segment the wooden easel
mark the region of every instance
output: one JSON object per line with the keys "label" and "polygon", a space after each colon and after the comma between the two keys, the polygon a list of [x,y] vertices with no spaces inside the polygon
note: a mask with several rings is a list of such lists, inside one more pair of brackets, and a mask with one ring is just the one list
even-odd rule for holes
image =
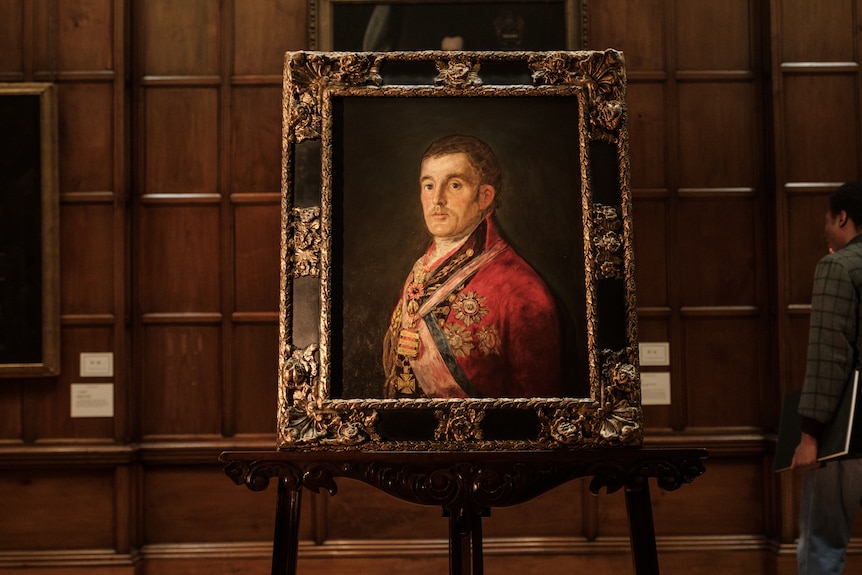
{"label": "wooden easel", "polygon": [[272,559],[272,575],[296,575],[298,559],[298,534],[301,509],[301,491],[304,487],[316,492],[323,488],[333,495],[337,492],[335,478],[342,477],[361,481],[402,500],[425,505],[440,505],[449,518],[449,543],[450,575],[483,575],[482,518],[494,507],[503,507],[525,502],[566,482],[583,477],[593,477],[589,488],[596,494],[603,486],[610,492],[625,488],[634,571],[637,575],[658,575],[659,571],[648,479],[655,478],[662,490],[675,490],[704,473],[703,459],[708,455],[705,449],[640,449],[521,452],[291,452],[224,452],[219,459],[226,463],[225,473],[236,483],[257,492],[266,489],[272,478],[278,478],[278,495]]}

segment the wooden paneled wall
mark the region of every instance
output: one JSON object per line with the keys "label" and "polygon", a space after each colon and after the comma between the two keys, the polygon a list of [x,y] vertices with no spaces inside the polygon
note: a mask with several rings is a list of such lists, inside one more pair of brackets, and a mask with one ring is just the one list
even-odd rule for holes
{"label": "wooden paneled wall", "polygon": [[[232,485],[221,471],[217,453],[234,448],[274,447],[279,205],[281,65],[284,51],[307,48],[307,0],[0,0],[0,82],[54,82],[58,86],[60,133],[62,374],[48,379],[0,379],[0,573],[130,574],[268,573],[275,490],[255,494]],[[860,106],[860,0],[675,0],[603,0],[588,2],[590,47],[623,49],[626,56],[641,341],[670,343],[670,366],[643,370],[671,372],[671,405],[645,407],[649,444],[706,447],[711,452],[704,477],[672,494],[653,489],[654,513],[663,573],[793,574],[798,476],[770,472],[780,393],[801,385],[812,271],[823,250],[821,227],[826,194],[842,181],[860,176],[862,153]],[[304,495],[300,572],[372,574],[383,571],[446,572],[446,523],[438,509],[412,506],[348,481],[336,496]],[[531,574],[577,569],[630,572],[624,500],[620,494],[591,495],[584,481],[572,483],[517,508],[496,510],[484,523],[487,572]],[[71,384],[113,382],[115,409],[113,418],[70,418]],[[114,376],[109,380],[79,376],[81,352],[113,352]],[[849,566],[862,565],[860,545],[853,543]]]}

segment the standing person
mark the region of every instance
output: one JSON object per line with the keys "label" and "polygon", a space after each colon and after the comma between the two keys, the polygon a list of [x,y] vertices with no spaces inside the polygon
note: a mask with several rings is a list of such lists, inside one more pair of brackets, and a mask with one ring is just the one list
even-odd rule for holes
{"label": "standing person", "polygon": [[420,196],[426,227],[433,240],[424,254],[417,260],[402,289],[384,338],[383,363],[386,379],[384,395],[389,398],[431,397],[557,397],[561,395],[561,325],[555,301],[546,283],[500,235],[493,215],[502,189],[502,171],[493,150],[486,143],[472,136],[452,135],[433,142],[422,157],[420,169]]}
{"label": "standing person", "polygon": [[860,361],[860,343],[862,272],[862,182],[847,182],[831,194],[825,218],[825,236],[830,253],[822,258],[817,265],[813,285],[806,372],[799,407],[802,423],[801,440],[794,453],[792,467],[806,470],[803,479],[800,520],[800,535],[797,552],[798,571],[802,575],[840,574],[843,570],[846,550],[857,509],[862,499],[862,458],[831,461],[821,465],[817,462],[818,438],[823,426],[831,420],[838,409],[844,389]]}

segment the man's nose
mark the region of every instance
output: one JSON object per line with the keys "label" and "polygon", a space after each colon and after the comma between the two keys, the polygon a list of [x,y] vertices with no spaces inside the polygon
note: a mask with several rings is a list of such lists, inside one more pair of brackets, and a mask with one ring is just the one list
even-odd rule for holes
{"label": "man's nose", "polygon": [[437,188],[433,191],[432,200],[435,205],[444,205],[446,202],[446,197],[445,190],[442,186]]}

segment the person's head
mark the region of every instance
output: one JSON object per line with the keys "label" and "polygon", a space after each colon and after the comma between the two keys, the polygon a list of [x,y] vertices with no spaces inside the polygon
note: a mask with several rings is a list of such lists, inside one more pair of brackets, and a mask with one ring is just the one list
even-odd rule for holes
{"label": "person's head", "polygon": [[454,135],[445,137],[433,142],[423,154],[420,169],[421,200],[426,224],[430,233],[437,239],[446,240],[460,239],[468,234],[498,205],[502,182],[502,172],[493,150],[484,142],[472,136]]}
{"label": "person's head", "polygon": [[825,227],[824,231],[828,247],[832,251],[836,251],[844,247],[851,240],[862,231],[862,181],[850,181],[841,186],[830,194],[828,207],[825,217]]}

